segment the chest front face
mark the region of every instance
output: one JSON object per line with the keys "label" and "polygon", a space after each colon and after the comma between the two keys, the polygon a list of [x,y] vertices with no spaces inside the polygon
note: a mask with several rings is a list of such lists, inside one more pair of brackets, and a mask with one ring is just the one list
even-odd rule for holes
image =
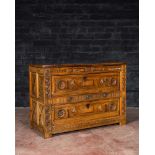
{"label": "chest front face", "polygon": [[[36,101],[37,108],[43,106],[43,107],[50,106],[50,109],[48,113],[48,121],[50,125],[50,131],[44,131],[50,133],[49,135],[69,131],[87,128],[104,125],[117,123],[124,124],[126,120],[126,114],[125,110],[126,104],[126,65],[101,65],[93,66],[72,66],[56,67],[58,66],[48,68],[48,74],[44,74],[45,69],[41,69],[40,73],[36,72],[34,67],[30,69],[30,80],[31,82],[30,87],[31,93],[30,102]],[[43,110],[42,119],[42,125],[36,121],[41,115],[37,114],[37,110],[33,110],[33,106],[29,105],[33,112],[30,115],[36,116],[34,121],[32,116],[30,122],[37,122],[39,124],[35,126],[45,126],[44,128],[46,129],[46,118],[47,112]],[[48,87],[48,96],[46,91]]]}

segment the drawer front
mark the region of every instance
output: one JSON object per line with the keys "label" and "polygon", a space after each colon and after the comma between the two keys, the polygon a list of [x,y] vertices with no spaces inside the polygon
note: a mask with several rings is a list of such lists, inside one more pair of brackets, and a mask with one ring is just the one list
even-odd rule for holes
{"label": "drawer front", "polygon": [[83,118],[87,116],[90,117],[94,117],[96,115],[100,115],[100,117],[104,117],[115,116],[119,115],[119,99],[114,99],[112,100],[104,100],[84,102],[73,104],[69,104],[58,106],[54,106],[54,120],[56,121],[60,121],[65,119],[66,120],[74,120],[76,118],[80,118],[85,119]]}
{"label": "drawer front", "polygon": [[97,91],[106,90],[118,90],[120,85],[119,74],[120,73],[99,73],[101,74],[96,74],[78,75],[72,75],[56,76],[52,76],[52,84],[53,82],[52,89],[52,95],[54,96],[59,95],[76,94],[85,93],[89,93],[99,90]]}
{"label": "drawer front", "polygon": [[119,98],[120,96],[120,91],[118,90],[114,90],[106,91],[108,90],[98,92],[97,93],[95,89],[94,92],[94,93],[79,94],[77,95],[70,95],[66,96],[54,97],[50,100],[52,100],[51,103],[54,104],[60,104],[58,105],[63,104],[76,103],[86,101],[99,100],[101,99],[106,100],[112,98]]}
{"label": "drawer front", "polygon": [[114,99],[116,100],[111,100],[94,102],[90,102],[78,103],[75,105],[70,104],[70,105],[59,106],[55,106],[54,109],[54,124],[53,133],[57,133],[74,130],[90,127],[97,126],[103,122],[108,123],[107,121],[112,119],[116,119],[116,124],[118,121],[120,116],[119,113],[120,113],[119,108],[119,99]]}

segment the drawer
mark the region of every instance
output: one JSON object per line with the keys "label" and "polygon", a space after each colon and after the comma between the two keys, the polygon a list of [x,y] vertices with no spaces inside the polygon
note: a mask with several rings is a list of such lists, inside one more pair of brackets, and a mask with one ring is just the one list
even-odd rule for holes
{"label": "drawer", "polygon": [[94,90],[94,92],[92,93],[81,94],[75,95],[69,95],[57,97],[57,96],[52,98],[51,101],[52,99],[51,103],[54,104],[60,104],[58,105],[63,104],[76,103],[85,101],[100,100],[100,99],[105,100],[112,98],[119,98],[120,96],[120,91],[118,90],[114,90],[106,91],[108,90],[97,92],[99,91]]}
{"label": "drawer", "polygon": [[65,119],[68,120],[75,120],[76,118],[80,118],[84,119],[86,117],[97,117],[95,116],[104,117],[115,116],[119,115],[119,99],[114,99],[112,100],[104,100],[84,102],[73,104],[69,104],[57,106],[54,106],[54,120],[56,121],[60,121]]}
{"label": "drawer", "polygon": [[115,123],[119,122],[120,113],[119,109],[119,99],[115,99],[117,100],[112,100],[93,102],[88,102],[78,103],[75,105],[55,106],[54,108],[53,133],[60,133],[66,131],[70,131],[80,129],[87,128],[100,125],[104,123],[108,124],[109,123],[108,120],[110,120],[110,123],[112,119],[115,119],[116,122]]}
{"label": "drawer", "polygon": [[60,95],[58,96],[70,94],[91,93],[95,91],[108,90],[119,90],[120,84],[120,77],[119,73],[101,73],[99,74],[95,74],[77,75],[70,75],[56,76],[52,76],[52,95],[55,96]]}

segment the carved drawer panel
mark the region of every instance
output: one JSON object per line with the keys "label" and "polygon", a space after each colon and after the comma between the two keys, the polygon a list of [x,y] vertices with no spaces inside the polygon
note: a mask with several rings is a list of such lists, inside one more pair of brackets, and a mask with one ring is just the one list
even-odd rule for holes
{"label": "carved drawer panel", "polygon": [[75,103],[85,101],[97,100],[102,99],[117,98],[121,97],[120,96],[120,92],[118,91],[114,91],[114,90],[112,91],[105,91],[95,92],[94,90],[94,93],[80,94],[76,95],[72,95],[57,97],[53,97],[52,101],[51,102],[51,103],[56,104],[60,104]]}
{"label": "carved drawer panel", "polygon": [[119,73],[101,73],[99,74],[94,74],[80,75],[76,75],[58,76],[52,76],[53,87],[52,88],[52,93],[53,95],[57,95],[74,94],[84,92],[94,92],[94,90],[115,89],[119,89],[119,83],[120,85],[119,77]]}
{"label": "carved drawer panel", "polygon": [[113,116],[119,115],[119,99],[116,99],[112,100],[106,100],[93,101],[77,103],[73,105],[74,104],[68,104],[60,106],[55,106],[54,110],[55,114],[55,120],[71,119],[69,120],[71,120],[76,117],[79,118],[77,117],[91,116],[89,117],[96,115],[101,115],[102,117]]}
{"label": "carved drawer panel", "polygon": [[55,106],[54,111],[54,124],[53,133],[57,133],[74,130],[77,129],[91,127],[100,125],[100,123],[102,123],[105,121],[106,124],[108,124],[108,119],[115,119],[115,123],[117,123],[119,118],[119,112],[120,114],[119,107],[119,100],[110,100],[108,101],[88,102],[89,103],[85,102],[81,104],[79,103],[78,103],[75,105]]}

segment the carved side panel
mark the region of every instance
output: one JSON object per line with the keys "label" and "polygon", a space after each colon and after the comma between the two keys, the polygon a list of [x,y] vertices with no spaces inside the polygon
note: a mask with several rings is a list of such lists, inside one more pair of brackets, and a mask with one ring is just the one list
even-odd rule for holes
{"label": "carved side panel", "polygon": [[31,90],[32,96],[36,96],[37,94],[37,85],[36,87],[37,83],[36,74],[35,73],[31,73]]}
{"label": "carved side panel", "polygon": [[37,124],[37,102],[33,100],[32,101],[32,105],[31,116],[32,120],[31,121]]}
{"label": "carved side panel", "polygon": [[43,127],[44,125],[44,105],[40,103],[38,103],[38,125]]}
{"label": "carved side panel", "polygon": [[[52,134],[52,126],[53,128],[52,121],[52,110],[51,106],[49,102],[51,95],[50,97],[51,87],[51,80],[50,69],[45,69],[31,68],[31,66],[29,71],[30,89],[30,123],[31,127],[36,129],[40,131],[44,136],[46,138],[51,136]],[[33,69],[33,73],[32,71]]]}
{"label": "carved side panel", "polygon": [[52,125],[52,119],[51,121],[52,115],[51,105],[45,105],[37,101],[33,101],[32,104],[32,109],[31,113],[32,117],[32,124],[34,124],[40,131],[45,133],[49,135],[49,133],[50,135],[52,131],[52,127],[55,125]]}
{"label": "carved side panel", "polygon": [[39,87],[38,85],[39,93],[39,97],[42,98],[44,97],[44,94],[43,90],[44,86],[44,79],[43,75],[40,75],[39,73],[38,82]]}

